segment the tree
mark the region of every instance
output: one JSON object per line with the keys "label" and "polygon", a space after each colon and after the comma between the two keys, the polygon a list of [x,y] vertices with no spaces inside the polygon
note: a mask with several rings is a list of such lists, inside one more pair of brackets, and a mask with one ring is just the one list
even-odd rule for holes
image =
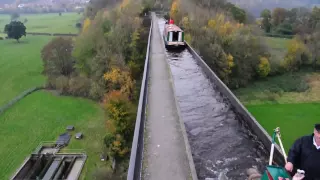
{"label": "tree", "polygon": [[279,24],[283,23],[285,19],[287,14],[287,10],[283,8],[275,8],[272,13],[272,21],[274,22],[272,22],[274,26],[278,26]]}
{"label": "tree", "polygon": [[128,98],[119,91],[111,91],[106,95],[104,100],[105,104],[105,108],[108,114],[107,126],[108,132],[104,139],[106,145],[109,150],[110,155],[117,158],[121,158],[129,152],[130,148],[130,144],[134,131],[135,118],[136,116],[134,105],[130,102]]}
{"label": "tree", "polygon": [[270,72],[271,71],[270,64],[267,58],[265,57],[261,57],[260,60],[260,64],[259,62],[258,68],[257,70],[260,77],[266,77]]}
{"label": "tree", "polygon": [[233,61],[233,57],[228,59],[228,57],[220,45],[216,44],[211,44],[208,46],[204,47],[204,49],[202,49],[202,54],[203,56],[206,60],[206,62],[210,68],[212,68],[217,74],[221,80],[228,84],[229,80],[229,75],[231,72],[230,65],[229,67],[229,62],[230,60]]}
{"label": "tree", "polygon": [[228,7],[228,11],[230,11],[234,19],[238,21],[240,23],[245,23],[247,18],[247,16],[246,11],[238,7],[231,3],[227,3],[226,6]]}
{"label": "tree", "polygon": [[312,31],[309,21],[310,20],[311,12],[306,8],[300,7],[302,8],[294,8],[289,11],[287,11],[287,17],[288,21],[287,22],[292,25],[293,34],[302,34],[300,35],[311,33]]}
{"label": "tree", "polygon": [[262,23],[262,28],[266,31],[264,32],[269,33],[271,29],[271,14],[270,10],[266,9],[264,9],[261,13],[260,17],[262,17],[263,18]]}
{"label": "tree", "polygon": [[313,30],[316,29],[317,25],[318,27],[320,23],[320,8],[315,7],[312,9],[311,16],[309,22],[310,25],[309,25]]}
{"label": "tree", "polygon": [[44,63],[44,68],[43,73],[50,77],[67,76],[67,77],[71,75],[74,70],[74,61],[71,55],[73,49],[72,44],[72,39],[70,38],[57,37],[51,41],[45,46],[44,47],[41,52],[41,56]]}
{"label": "tree", "polygon": [[5,27],[4,31],[7,35],[9,38],[16,39],[19,43],[19,39],[23,36],[26,36],[26,28],[24,24],[22,22],[18,21],[11,21],[9,25],[8,23]]}
{"label": "tree", "polygon": [[320,46],[320,32],[316,32],[310,35],[306,38],[307,40],[306,46],[307,46],[311,54],[311,61],[313,68],[318,69],[319,69],[320,65],[320,54],[319,50]]}
{"label": "tree", "polygon": [[309,53],[304,43],[303,43],[298,39],[296,38],[292,40],[288,48],[288,51],[286,55],[282,64],[283,67],[288,71],[295,71],[299,70],[301,65],[308,61],[308,55]]}
{"label": "tree", "polygon": [[280,24],[276,29],[277,34],[291,35],[293,34],[293,30],[292,25],[288,22],[284,22]]}
{"label": "tree", "polygon": [[16,12],[15,12],[11,14],[11,21],[13,21],[19,18],[21,16]]}
{"label": "tree", "polygon": [[171,7],[170,14],[170,18],[175,19],[173,20],[177,21],[179,20],[178,13],[179,15],[179,11],[180,1],[178,0],[174,0]]}

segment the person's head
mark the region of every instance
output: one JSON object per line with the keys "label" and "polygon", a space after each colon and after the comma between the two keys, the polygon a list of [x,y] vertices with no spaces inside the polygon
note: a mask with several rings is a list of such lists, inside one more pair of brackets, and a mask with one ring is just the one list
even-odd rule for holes
{"label": "person's head", "polygon": [[315,124],[314,132],[314,136],[316,140],[320,142],[320,124]]}

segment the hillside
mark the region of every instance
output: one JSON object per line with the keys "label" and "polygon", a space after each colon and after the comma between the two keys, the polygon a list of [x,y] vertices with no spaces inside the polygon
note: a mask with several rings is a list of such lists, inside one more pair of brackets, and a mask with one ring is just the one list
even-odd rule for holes
{"label": "hillside", "polygon": [[265,8],[272,9],[276,7],[291,8],[304,6],[302,7],[309,7],[309,8],[315,5],[320,5],[320,0],[266,0],[268,1],[260,0],[227,0],[247,10],[252,13],[256,16],[259,16],[260,12]]}

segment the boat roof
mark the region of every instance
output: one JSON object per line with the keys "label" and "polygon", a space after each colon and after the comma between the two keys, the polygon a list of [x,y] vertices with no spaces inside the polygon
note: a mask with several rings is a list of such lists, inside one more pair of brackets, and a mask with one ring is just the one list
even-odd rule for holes
{"label": "boat roof", "polygon": [[179,31],[183,32],[183,30],[181,28],[174,24],[168,24],[166,27],[167,32],[174,31]]}

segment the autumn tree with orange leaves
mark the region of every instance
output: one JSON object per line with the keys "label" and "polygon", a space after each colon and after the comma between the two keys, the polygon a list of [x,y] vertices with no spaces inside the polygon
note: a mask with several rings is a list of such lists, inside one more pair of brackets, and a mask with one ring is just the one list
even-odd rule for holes
{"label": "autumn tree with orange leaves", "polygon": [[131,141],[133,136],[135,119],[136,114],[134,105],[130,102],[128,98],[119,90],[114,90],[107,94],[105,98],[105,107],[108,117],[106,122],[107,134],[104,140],[107,147],[111,156],[117,158],[121,158],[125,156],[130,150]]}

